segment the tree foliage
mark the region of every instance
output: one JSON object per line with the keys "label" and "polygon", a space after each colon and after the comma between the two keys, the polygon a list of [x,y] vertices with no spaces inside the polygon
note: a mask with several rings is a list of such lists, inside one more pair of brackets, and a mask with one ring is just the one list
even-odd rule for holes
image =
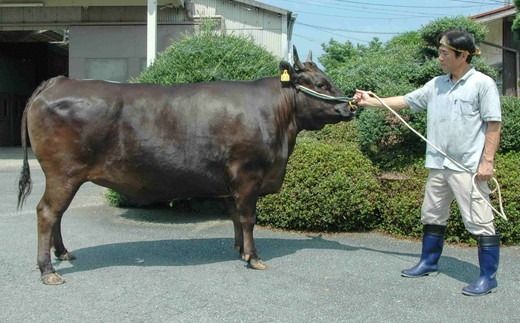
{"label": "tree foliage", "polygon": [[487,27],[468,18],[463,16],[459,16],[455,17],[445,17],[437,19],[421,28],[420,32],[422,38],[428,46],[435,48],[437,47],[440,34],[447,30],[458,29],[467,31],[474,36],[476,44],[483,41],[488,31]]}
{"label": "tree foliage", "polygon": [[258,46],[249,38],[242,36],[218,34],[212,30],[211,25],[203,25],[200,33],[193,35],[187,35],[179,41],[175,42],[159,55],[154,64],[141,73],[134,81],[136,82],[168,85],[176,83],[192,83],[219,80],[251,80],[278,74],[278,60],[265,49]]}
{"label": "tree foliage", "polygon": [[[442,73],[436,58],[437,54],[437,39],[442,32],[451,29],[463,29],[473,34],[477,43],[485,38],[487,31],[486,27],[466,17],[448,17],[438,19],[424,26],[418,31],[412,31],[396,36],[386,43],[383,43],[376,38],[367,45],[354,45],[348,41],[343,43],[333,40],[323,45],[324,55],[320,57],[320,61],[331,76],[345,93],[353,93],[356,88],[369,89],[381,96],[391,96],[402,95],[421,86],[427,81]],[[472,63],[479,71],[496,78],[496,71],[476,56]]]}
{"label": "tree foliage", "polygon": [[515,7],[517,8],[517,12],[514,20],[512,26],[512,31],[518,36],[520,33],[520,0],[515,0],[514,3]]}

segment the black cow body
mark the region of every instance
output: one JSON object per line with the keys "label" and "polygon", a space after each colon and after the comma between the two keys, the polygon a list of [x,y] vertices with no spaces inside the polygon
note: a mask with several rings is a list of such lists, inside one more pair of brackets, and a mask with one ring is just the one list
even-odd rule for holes
{"label": "black cow body", "polygon": [[[318,99],[296,90],[295,85],[300,84],[329,95],[341,94],[312,62],[300,63],[295,51],[295,66],[282,62],[280,67],[289,71],[292,80],[284,86],[277,77],[245,82],[232,82],[226,81],[168,86],[137,84],[121,84],[89,80],[75,80],[59,77],[48,80],[37,89],[29,101],[23,117],[22,140],[26,152],[25,136],[27,130],[35,154],[45,174],[47,187],[37,208],[38,222],[38,263],[44,284],[61,284],[63,280],[55,271],[50,260],[50,249],[54,248],[56,257],[66,260],[73,258],[63,244],[61,233],[61,218],[81,184],[88,181],[113,189],[143,204],[189,197],[225,197],[232,201],[232,215],[235,231],[235,245],[253,268],[262,269],[266,266],[258,259],[253,238],[256,202],[259,196],[277,192],[281,187],[288,159],[293,149],[297,133],[303,129],[318,129],[327,124],[351,119],[353,115],[344,103],[338,104]],[[30,178],[26,154],[20,182],[19,206],[30,190]]]}

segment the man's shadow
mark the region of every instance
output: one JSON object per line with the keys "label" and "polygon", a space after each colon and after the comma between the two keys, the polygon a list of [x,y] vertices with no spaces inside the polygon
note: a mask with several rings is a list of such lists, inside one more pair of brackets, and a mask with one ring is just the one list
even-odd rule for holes
{"label": "man's shadow", "polygon": [[[107,244],[73,250],[72,253],[78,258],[71,262],[71,266],[57,269],[64,274],[85,271],[114,266],[190,266],[238,260],[238,254],[233,248],[234,238],[225,238],[179,239],[127,242]],[[331,250],[337,250],[344,251],[347,258],[349,252],[363,250],[373,253],[386,254],[392,256],[411,257],[410,266],[416,263],[420,258],[420,253],[405,253],[396,251],[354,246],[324,239],[319,234],[302,239],[256,238],[255,242],[263,260],[267,262],[272,259],[283,257],[306,249]],[[439,263],[441,273],[464,283],[470,283],[478,273],[478,267],[470,263],[448,256],[443,256]],[[188,215],[175,216],[174,220],[164,212],[156,212],[151,216],[147,211],[147,221],[163,222],[189,223],[204,221],[212,218],[207,215],[193,217]],[[130,211],[125,217],[137,220],[136,212]],[[219,215],[219,219],[228,218]],[[401,275],[397,271],[396,276]]]}

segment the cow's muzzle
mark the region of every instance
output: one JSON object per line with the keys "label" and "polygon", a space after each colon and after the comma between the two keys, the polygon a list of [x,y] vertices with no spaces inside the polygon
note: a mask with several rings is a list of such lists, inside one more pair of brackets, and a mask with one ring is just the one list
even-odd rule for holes
{"label": "cow's muzzle", "polygon": [[355,117],[356,113],[356,109],[352,109],[352,107],[345,103],[341,103],[343,104],[336,104],[334,108],[335,110],[340,116],[349,120]]}

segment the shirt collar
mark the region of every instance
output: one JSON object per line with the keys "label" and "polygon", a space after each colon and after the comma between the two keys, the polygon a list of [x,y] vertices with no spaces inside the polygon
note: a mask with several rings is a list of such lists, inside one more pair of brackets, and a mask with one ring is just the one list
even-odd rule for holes
{"label": "shirt collar", "polygon": [[[459,83],[464,82],[472,75],[475,73],[475,69],[476,68],[472,67],[455,83],[454,84],[454,85]],[[447,82],[451,82],[451,74],[445,74],[445,81]]]}

